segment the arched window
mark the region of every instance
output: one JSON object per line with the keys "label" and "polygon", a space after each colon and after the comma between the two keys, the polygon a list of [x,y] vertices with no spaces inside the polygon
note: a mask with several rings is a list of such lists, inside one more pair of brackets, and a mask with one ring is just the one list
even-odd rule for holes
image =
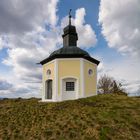
{"label": "arched window", "polygon": [[93,70],[91,69],[89,69],[88,72],[89,75],[93,75]]}
{"label": "arched window", "polygon": [[51,70],[49,68],[47,71],[47,75],[51,75]]}

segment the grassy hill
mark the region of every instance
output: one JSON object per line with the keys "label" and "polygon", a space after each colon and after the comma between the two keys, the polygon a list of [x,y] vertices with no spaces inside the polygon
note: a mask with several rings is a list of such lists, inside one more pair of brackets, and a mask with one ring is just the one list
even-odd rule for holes
{"label": "grassy hill", "polygon": [[35,139],[40,140],[38,139],[65,140],[69,139],[71,140],[75,139],[80,140],[92,140],[96,139],[105,140],[111,139],[116,140],[140,140],[140,98],[132,98],[120,95],[100,95],[84,99],[80,99],[75,101],[68,101],[57,103],[39,103],[37,99],[31,98],[33,99],[7,99],[0,101],[0,139],[18,139],[22,140],[23,139],[27,140],[31,139]]}

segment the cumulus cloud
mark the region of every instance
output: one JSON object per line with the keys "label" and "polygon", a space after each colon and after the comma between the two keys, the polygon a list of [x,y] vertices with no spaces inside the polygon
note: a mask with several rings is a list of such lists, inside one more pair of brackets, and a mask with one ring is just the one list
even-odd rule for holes
{"label": "cumulus cloud", "polygon": [[5,87],[5,88],[0,90],[0,97],[7,98],[7,97],[10,98],[14,98],[21,97],[25,98],[32,97],[40,97],[41,93],[41,89],[39,84],[34,85],[36,84],[34,84],[33,88],[32,86],[25,86],[25,84],[23,88],[23,86],[21,87],[13,86],[9,88]]}
{"label": "cumulus cloud", "polygon": [[0,38],[0,51],[2,49],[4,45],[3,42],[4,42],[1,36]]}
{"label": "cumulus cloud", "polygon": [[42,29],[40,32],[40,30],[38,31],[28,33],[24,35],[22,39],[21,39],[16,36],[11,36],[9,40],[12,40],[9,43],[11,47],[8,50],[8,57],[2,62],[5,64],[12,67],[13,72],[16,74],[16,77],[21,79],[25,82],[41,82],[41,66],[37,65],[37,63],[48,56],[50,52],[52,52],[56,47],[58,43],[59,45],[59,36],[54,32],[56,31],[51,30],[48,32]]}
{"label": "cumulus cloud", "polygon": [[123,54],[127,54],[140,57],[140,14],[140,1],[138,0],[123,0],[125,1],[119,0],[112,1],[108,0],[101,0],[100,4],[99,17],[99,22],[102,27],[102,33],[106,40],[107,40],[109,47],[111,47],[115,48]]}
{"label": "cumulus cloud", "polygon": [[8,90],[12,88],[12,84],[3,79],[0,79],[0,90]]}
{"label": "cumulus cloud", "polygon": [[0,28],[0,33],[13,33],[22,33],[31,30],[35,29],[37,25],[39,25],[43,24],[43,22],[46,18],[46,23],[50,25],[55,26],[55,25],[57,21],[56,10],[57,12],[57,6],[58,0],[18,0],[1,0],[0,3]]}
{"label": "cumulus cloud", "polygon": [[117,49],[120,53],[124,55],[124,60],[118,60],[118,62],[116,62],[105,64],[104,72],[118,79],[122,82],[124,86],[127,90],[127,92],[133,94],[137,92],[140,84],[140,75],[139,77],[140,65],[139,61],[140,55],[140,7],[140,1],[138,0],[123,0],[125,1],[119,0],[114,1],[106,0],[101,0],[100,3],[99,14],[99,18],[98,20],[101,26],[102,30],[101,30],[103,35],[107,42],[109,47]]}
{"label": "cumulus cloud", "polygon": [[1,35],[0,38],[0,50],[7,47],[8,45],[8,39],[6,35]]}
{"label": "cumulus cloud", "polygon": [[104,66],[102,61],[98,66],[97,69],[98,67],[98,72],[100,73],[104,70]]}
{"label": "cumulus cloud", "polygon": [[[58,16],[56,14],[57,10],[57,6],[58,0],[46,0],[48,1],[40,0],[37,1],[33,0],[29,1],[27,0],[23,1],[11,0],[5,0],[0,1],[0,15],[1,20],[0,21],[1,30],[0,28],[0,49],[6,47],[8,56],[4,58],[2,63],[10,67],[10,71],[8,76],[0,75],[4,79],[11,82],[7,83],[7,87],[4,88],[8,90],[0,90],[0,96],[6,97],[29,97],[33,96],[40,97],[41,95],[41,83],[42,75],[41,66],[36,64],[41,60],[47,57],[58,45],[60,41],[59,33],[56,25]],[[49,28],[49,30],[44,29],[46,24]],[[10,87],[11,83],[14,87],[8,88],[8,83]],[[4,84],[0,83],[3,88]]]}
{"label": "cumulus cloud", "polygon": [[[77,9],[75,14],[75,18],[72,18],[72,24],[76,26],[76,30],[77,30],[79,36],[78,37],[78,46],[83,48],[87,48],[94,47],[97,42],[96,34],[95,33],[93,29],[90,24],[86,24],[85,22],[85,18],[86,14],[85,8],[80,8],[78,9]],[[62,20],[61,26],[62,30],[67,24],[68,26],[68,17],[64,17]]]}

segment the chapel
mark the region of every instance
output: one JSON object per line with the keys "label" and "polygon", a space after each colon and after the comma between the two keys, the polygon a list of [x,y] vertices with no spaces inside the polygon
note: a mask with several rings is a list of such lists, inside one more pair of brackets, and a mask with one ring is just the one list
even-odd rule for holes
{"label": "chapel", "polygon": [[62,36],[63,40],[63,44],[62,48],[59,49],[50,54],[50,56],[40,62],[40,64],[42,64],[43,69],[42,82],[43,86],[42,93],[42,101],[45,102],[55,102],[67,100],[72,100],[81,98],[85,98],[91,96],[97,95],[97,67],[99,63],[99,61],[92,57],[91,57],[89,53],[77,46],[78,36],[75,26],[71,25],[71,14],[69,14],[69,24],[63,29],[63,33],[64,32]]}

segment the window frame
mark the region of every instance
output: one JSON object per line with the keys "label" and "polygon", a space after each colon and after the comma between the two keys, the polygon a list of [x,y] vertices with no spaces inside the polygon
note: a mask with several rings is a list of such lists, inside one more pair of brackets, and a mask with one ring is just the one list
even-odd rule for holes
{"label": "window frame", "polygon": [[66,84],[65,91],[75,91],[75,82],[71,81],[68,81],[64,84]]}

